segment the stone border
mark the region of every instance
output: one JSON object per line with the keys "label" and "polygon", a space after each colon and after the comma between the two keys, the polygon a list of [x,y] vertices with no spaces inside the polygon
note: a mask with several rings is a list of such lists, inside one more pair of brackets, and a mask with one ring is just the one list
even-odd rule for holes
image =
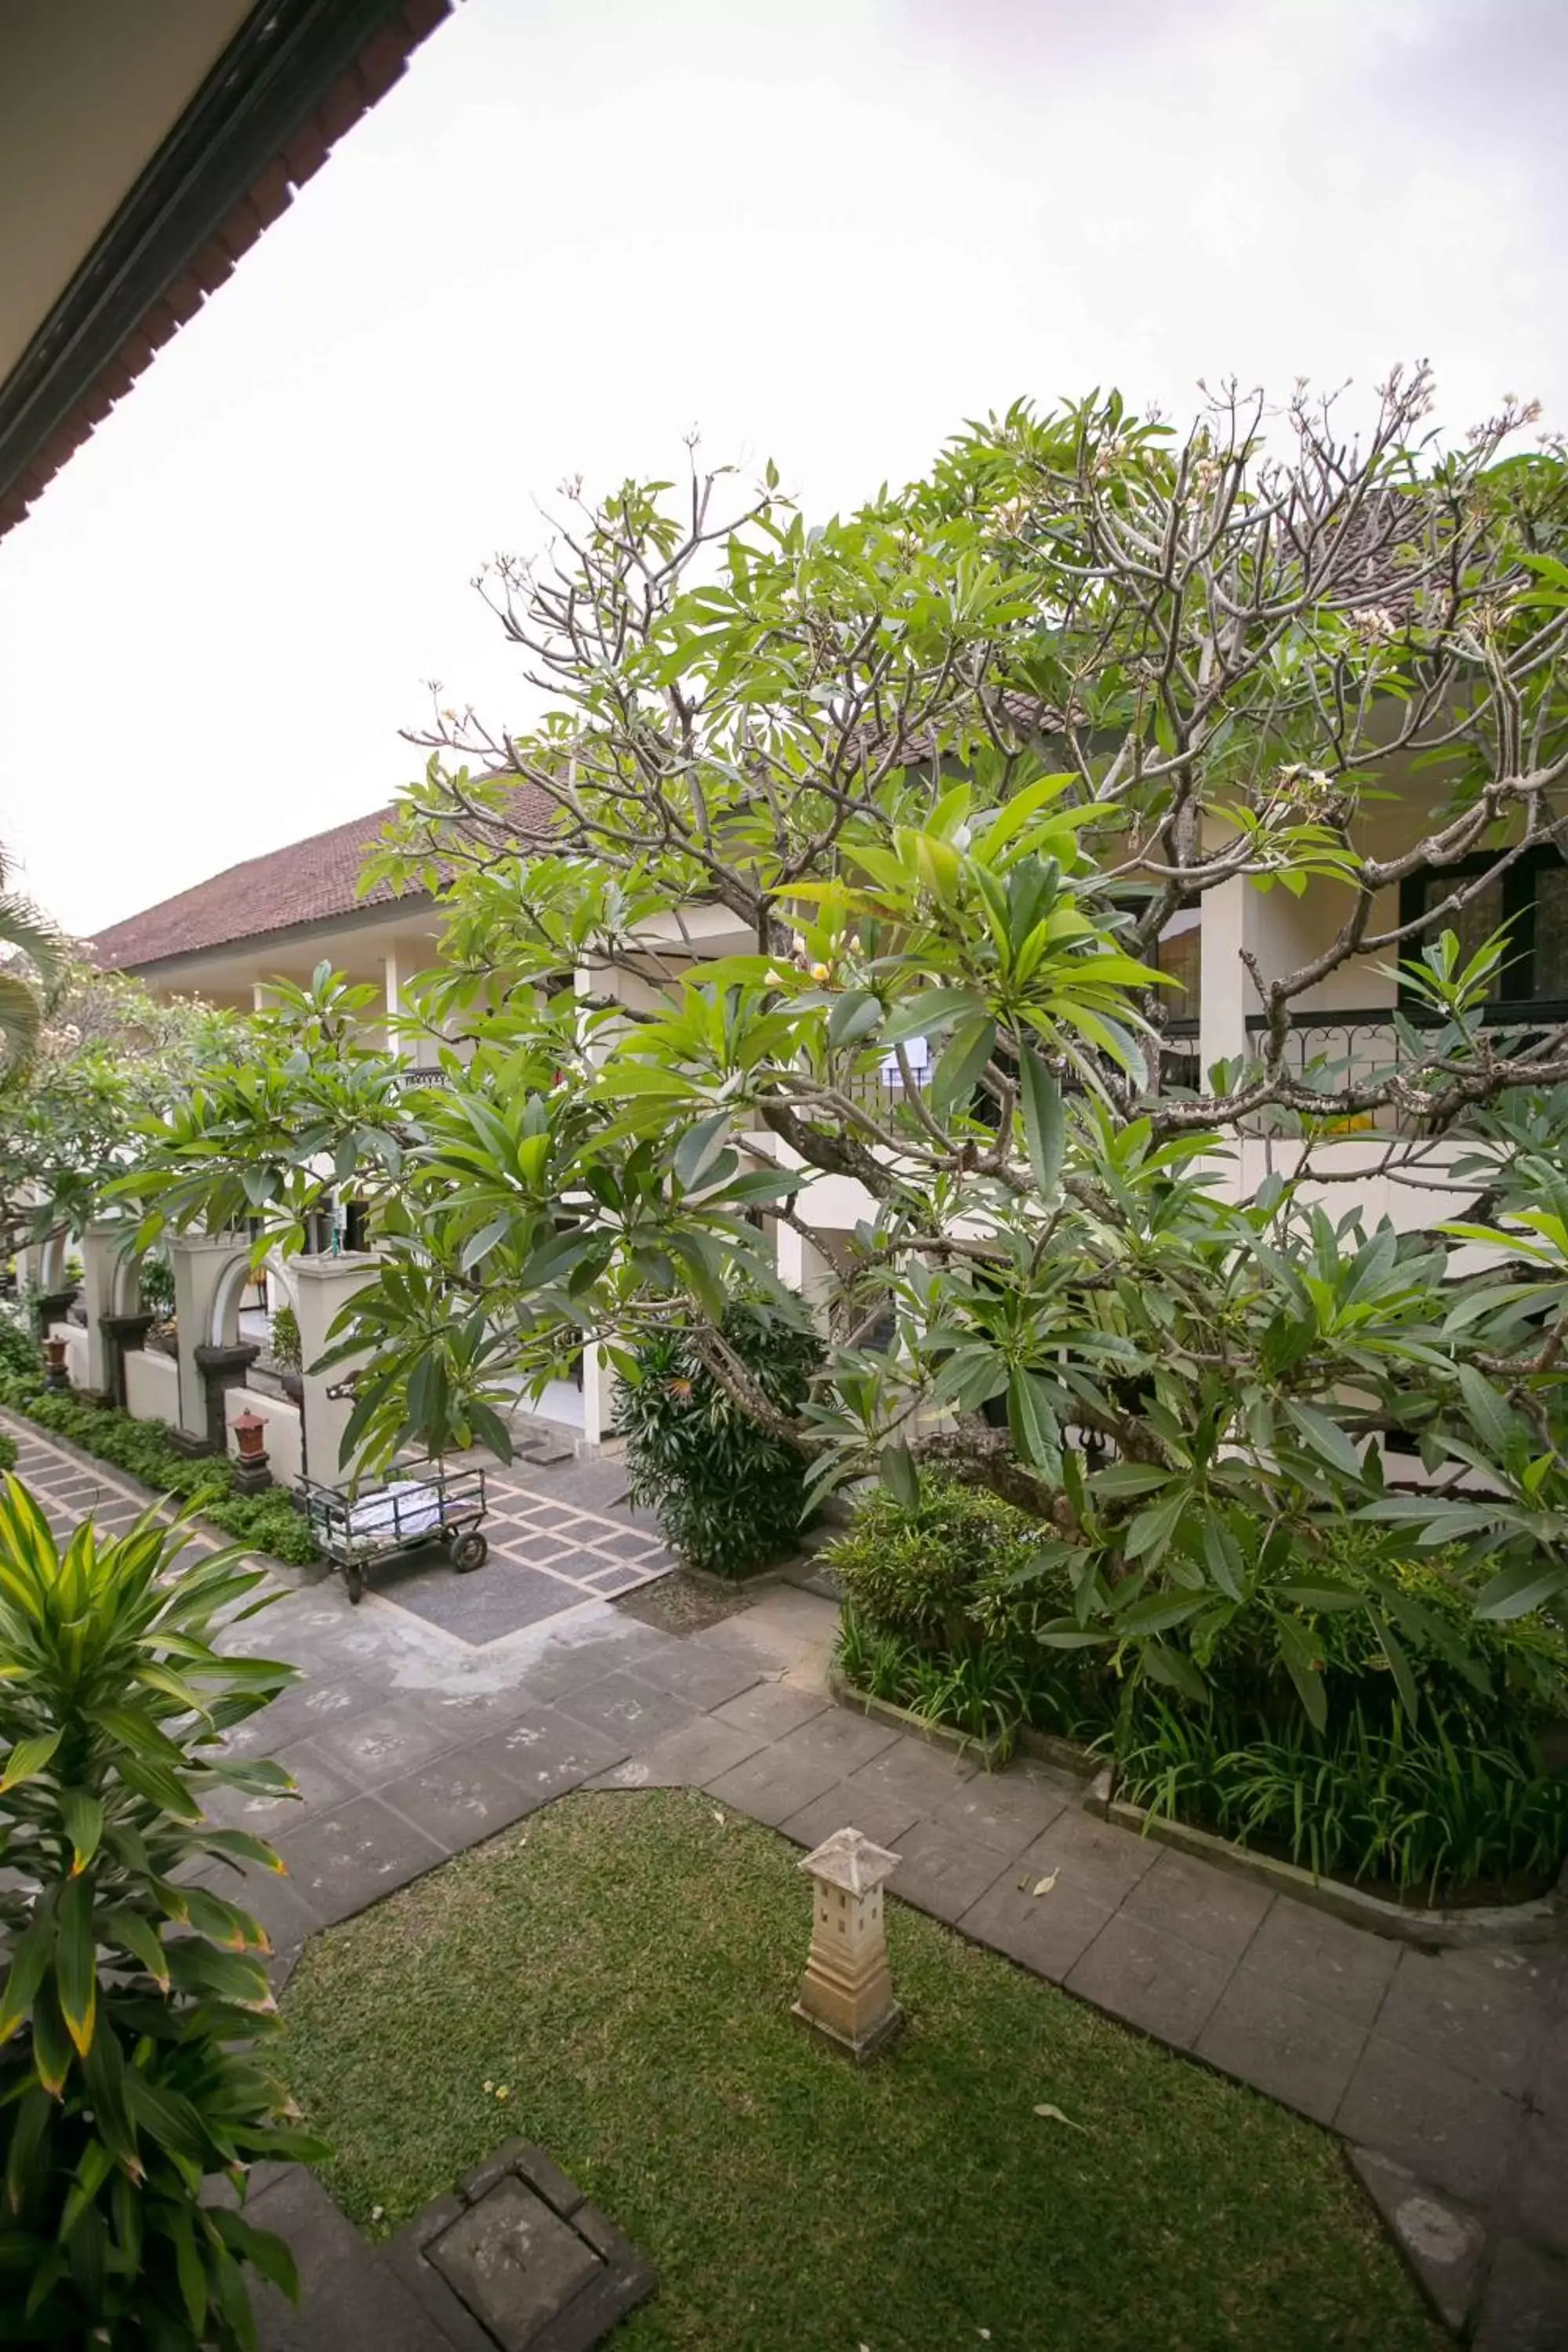
{"label": "stone border", "polygon": [[1457,1909],[1408,1906],[1332,1879],[1115,1798],[1113,1768],[1106,1766],[1083,1795],[1083,1809],[1097,1817],[1289,1896],[1360,1927],[1421,1948],[1438,1946],[1458,1949],[1491,1945],[1502,1938],[1523,1945],[1557,1939],[1568,1919],[1568,1866],[1552,1893],[1522,1904]]}
{"label": "stone border", "polygon": [[859,1689],[847,1679],[836,1664],[827,1670],[827,1687],[834,1700],[874,1720],[965,1758],[977,1758],[982,1769],[992,1774],[1004,1769],[1014,1753],[1014,1741],[989,1739],[964,1734]]}

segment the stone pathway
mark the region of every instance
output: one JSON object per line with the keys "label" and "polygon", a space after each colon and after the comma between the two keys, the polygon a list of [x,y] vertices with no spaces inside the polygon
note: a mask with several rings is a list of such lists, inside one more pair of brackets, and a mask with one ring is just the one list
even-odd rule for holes
{"label": "stone pathway", "polygon": [[[1559,1944],[1430,1953],[1395,1944],[1087,1815],[1071,1776],[1029,1764],[990,1778],[948,1752],[835,1706],[824,1679],[837,1617],[831,1603],[787,1585],[764,1588],[752,1607],[680,1639],[663,1634],[593,1596],[548,1619],[471,1643],[375,1592],[353,1610],[336,1582],[303,1582],[236,1636],[246,1648],[291,1659],[307,1678],[245,1731],[296,1774],[301,1796],[287,1804],[233,1795],[221,1814],[275,1841],[290,1875],[250,1878],[245,1898],[269,1929],[282,1978],[306,1938],[571,1789],[689,1784],[807,1847],[848,1823],[902,1854],[889,1890],[1118,2018],[1333,2128],[1452,2326],[1473,2330],[1474,2352],[1554,2352],[1568,2346],[1568,1952]],[[300,2314],[269,2305],[264,2341],[276,2352],[407,2352],[434,2343],[427,2315],[399,2305],[399,2284],[310,2181],[288,2174],[262,2189],[257,2211],[297,2241],[309,2292]],[[529,1488],[578,1517],[613,1517],[614,1465],[528,1472]],[[138,1500],[127,1481],[108,1476],[111,1509]],[[26,1475],[54,1448],[31,1433]],[[79,1465],[53,1465],[60,1495]]]}

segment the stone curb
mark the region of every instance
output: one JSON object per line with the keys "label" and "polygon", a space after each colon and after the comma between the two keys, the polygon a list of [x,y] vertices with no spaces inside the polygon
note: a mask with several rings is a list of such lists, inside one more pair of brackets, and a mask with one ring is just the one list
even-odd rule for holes
{"label": "stone curb", "polygon": [[1237,1845],[1219,1836],[1115,1798],[1113,1770],[1109,1765],[1099,1774],[1082,1799],[1084,1810],[1109,1822],[1172,1847],[1235,1875],[1246,1878],[1355,1926],[1421,1948],[1485,1947],[1504,1939],[1522,1945],[1559,1939],[1568,1920],[1568,1899],[1561,1885],[1550,1895],[1519,1905],[1452,1909],[1409,1906],[1315,1874],[1297,1864]]}
{"label": "stone curb", "polygon": [[869,1718],[963,1757],[977,1759],[983,1770],[994,1774],[1005,1768],[1013,1752],[1012,1742],[969,1736],[865,1692],[849,1683],[837,1667],[829,1667],[826,1679],[828,1691],[835,1701]]}

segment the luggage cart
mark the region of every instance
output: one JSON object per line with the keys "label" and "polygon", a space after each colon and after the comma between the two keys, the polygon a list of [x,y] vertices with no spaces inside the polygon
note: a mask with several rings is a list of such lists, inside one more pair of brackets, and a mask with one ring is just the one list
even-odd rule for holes
{"label": "luggage cart", "polygon": [[300,1484],[308,1522],[321,1551],[342,1571],[352,1604],[360,1602],[368,1570],[396,1555],[437,1541],[446,1546],[454,1570],[463,1574],[481,1568],[488,1557],[488,1539],[480,1525],[489,1512],[483,1467],[448,1470],[432,1458],[397,1465],[397,1475],[374,1486],[330,1486],[304,1477]]}

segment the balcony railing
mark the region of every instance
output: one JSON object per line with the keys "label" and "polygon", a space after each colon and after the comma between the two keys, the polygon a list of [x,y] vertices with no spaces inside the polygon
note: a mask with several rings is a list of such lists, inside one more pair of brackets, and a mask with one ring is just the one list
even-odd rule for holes
{"label": "balcony railing", "polygon": [[[1409,1033],[1440,1026],[1435,1017],[1414,1007],[1401,1008],[1402,1032],[1390,1007],[1331,1011],[1312,1009],[1293,1013],[1286,1043],[1285,1069],[1297,1081],[1326,1092],[1371,1084],[1412,1059]],[[1486,1009],[1482,1024],[1491,1042],[1511,1055],[1548,1042],[1568,1021],[1568,1001],[1537,1001],[1527,1003],[1500,1003]],[[1267,1015],[1248,1013],[1246,1025],[1255,1051],[1261,1052]]]}

